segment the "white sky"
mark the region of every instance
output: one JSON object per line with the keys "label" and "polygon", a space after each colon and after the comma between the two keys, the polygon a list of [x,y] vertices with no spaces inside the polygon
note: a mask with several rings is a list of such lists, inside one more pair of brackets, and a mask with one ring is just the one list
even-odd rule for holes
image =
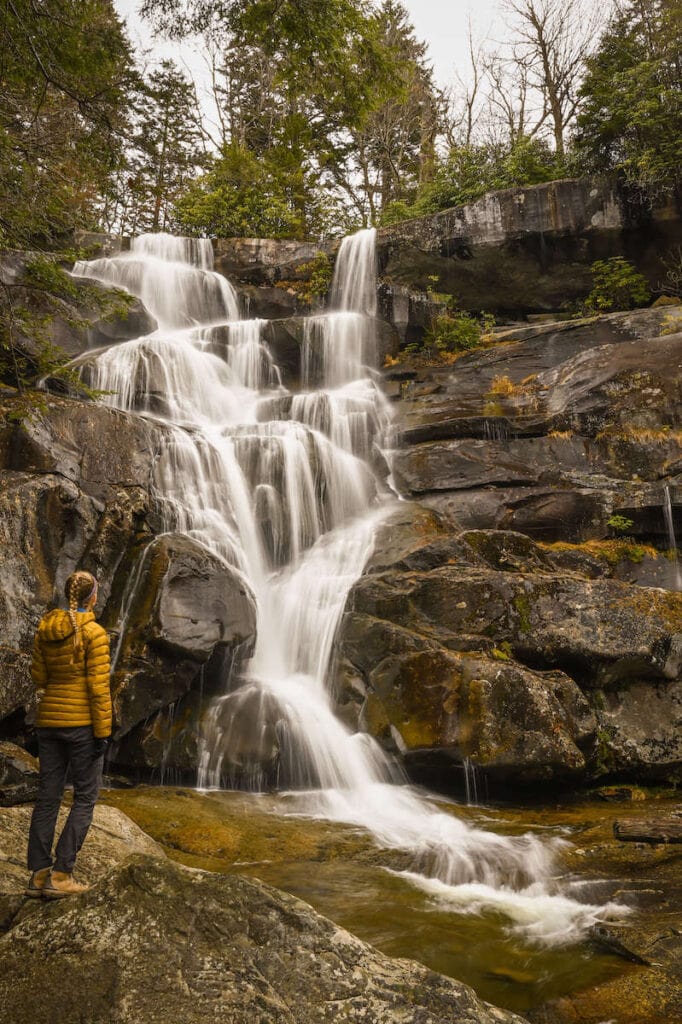
{"label": "white sky", "polygon": [[[457,67],[464,78],[468,69],[467,30],[469,18],[473,22],[475,34],[500,38],[504,37],[504,25],[499,13],[499,0],[401,0],[411,17],[418,38],[427,42],[437,81],[439,85],[449,85],[452,81]],[[151,45],[151,36],[148,28],[136,14],[140,0],[113,0],[118,12],[127,22],[132,41],[138,44]],[[201,65],[185,46],[154,43],[153,48],[156,55],[178,57],[181,50],[187,64],[197,78],[201,76]]]}

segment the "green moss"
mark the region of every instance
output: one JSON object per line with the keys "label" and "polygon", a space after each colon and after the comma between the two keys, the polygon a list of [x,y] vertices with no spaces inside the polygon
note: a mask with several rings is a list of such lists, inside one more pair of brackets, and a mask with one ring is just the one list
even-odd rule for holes
{"label": "green moss", "polygon": [[504,641],[498,647],[494,647],[491,653],[492,659],[499,661],[509,661],[512,659],[513,653],[511,645],[508,641]]}
{"label": "green moss", "polygon": [[518,614],[519,622],[519,630],[523,633],[529,633],[531,630],[531,607],[530,600],[527,594],[523,593],[518,593],[513,599],[513,604]]}

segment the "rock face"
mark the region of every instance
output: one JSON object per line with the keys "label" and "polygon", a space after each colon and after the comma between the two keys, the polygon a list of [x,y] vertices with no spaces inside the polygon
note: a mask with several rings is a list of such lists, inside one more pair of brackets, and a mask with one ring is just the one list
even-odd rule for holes
{"label": "rock face", "polygon": [[[522,1018],[482,1003],[469,988],[407,960],[391,960],[318,915],[305,904],[255,881],[182,868],[154,857],[135,856],[115,870],[94,889],[76,900],[28,914],[0,942],[0,1002],[10,1009],[6,1024],[69,1024],[79,1016],[94,1024],[150,1024],[163,1018],[182,1024],[198,1024],[209,1019],[277,1024],[313,1024],[370,1021],[374,1024],[414,1024],[426,1020],[439,1024],[455,1020],[472,1024],[513,1024]],[[59,985],[36,986],[36,950],[46,974],[60,979]]]}
{"label": "rock face", "polygon": [[[510,330],[498,344],[439,367],[400,365],[384,372],[399,385],[394,395],[397,427],[403,442],[392,457],[393,482],[413,504],[401,505],[379,534],[368,572],[353,589],[339,642],[338,703],[346,719],[368,729],[389,750],[401,754],[414,777],[444,789],[457,789],[464,759],[483,769],[493,785],[567,784],[607,776],[678,781],[682,773],[682,681],[681,676],[682,602],[676,565],[664,556],[670,543],[663,509],[667,491],[678,536],[682,526],[680,460],[682,338],[659,309],[571,323]],[[626,521],[624,539],[608,523],[615,515]]]}
{"label": "rock face", "polygon": [[[248,587],[235,571],[198,543],[184,536],[167,534],[155,539],[145,550],[139,570],[131,577],[135,587],[126,596],[126,609],[123,621],[124,633],[112,682],[112,692],[116,723],[115,739],[119,739],[156,712],[174,704],[189,691],[204,666],[209,670],[202,680],[204,691],[210,692],[211,668],[218,671],[221,685],[228,673],[229,665],[249,656],[255,643],[256,615],[255,601]],[[161,723],[153,720],[151,732],[157,732]],[[129,742],[125,748],[129,761],[132,754]],[[132,763],[145,764],[137,758]]]}
{"label": "rock face", "polygon": [[[397,328],[404,343],[420,340],[434,307],[429,304],[429,291],[453,296],[460,308],[512,316],[563,310],[572,301],[583,299],[593,287],[589,267],[595,260],[622,255],[635,264],[655,290],[664,274],[662,258],[682,241],[682,221],[675,203],[647,210],[612,178],[580,178],[493,192],[472,203],[379,229],[377,237],[380,270],[383,281],[381,300],[384,316]],[[321,253],[333,256],[337,245],[254,239],[222,239],[215,242],[217,268],[230,278],[267,290],[279,282],[296,279],[301,267]],[[266,296],[261,306],[255,295],[253,310],[266,317],[283,315],[269,310]]]}
{"label": "rock face", "polygon": [[387,284],[425,293],[437,278],[434,291],[452,294],[462,308],[512,314],[560,310],[573,300],[583,298],[591,289],[590,263],[598,259],[621,254],[636,264],[655,288],[662,275],[661,254],[678,244],[682,228],[678,210],[672,206],[644,213],[611,179],[581,178],[489,193],[476,202],[378,230],[381,272]]}
{"label": "rock face", "polygon": [[500,345],[460,358],[454,366],[410,370],[409,364],[386,372],[388,377],[402,376],[397,410],[404,446],[394,461],[394,475],[403,494],[418,497],[455,526],[519,530],[541,540],[583,541],[606,536],[609,516],[618,511],[634,521],[637,536],[663,542],[666,528],[662,510],[666,484],[675,496],[682,464],[679,449],[682,333],[657,335],[674,327],[659,310],[612,315],[594,322],[580,322],[504,334]]}
{"label": "rock face", "polygon": [[[33,689],[28,672],[33,633],[44,610],[63,599],[64,580],[78,566],[93,572],[101,582],[97,612],[113,633],[112,650],[119,655],[114,678],[115,732],[120,739],[148,718],[147,728],[159,732],[154,714],[169,709],[172,718],[176,703],[195,683],[204,682],[208,701],[213,677],[224,679],[231,663],[248,654],[254,638],[255,614],[252,596],[236,573],[195,541],[169,535],[153,539],[164,526],[151,488],[154,461],[166,438],[164,427],[99,404],[46,396],[44,410],[18,423],[12,419],[13,399],[6,397],[0,429],[0,521],[2,588],[0,595],[0,623],[4,640],[0,648],[0,719],[18,715],[16,734],[21,733],[22,708],[32,705]],[[167,741],[156,755],[142,754],[134,736],[127,741],[124,763],[144,767],[158,766],[162,756],[169,757]],[[121,651],[117,651],[120,622],[127,615],[132,623]],[[181,759],[183,770],[196,769],[196,737],[193,731],[193,764],[186,752]],[[193,727],[195,732],[204,706],[194,706]],[[145,569],[136,579],[134,567]]]}
{"label": "rock face", "polygon": [[448,786],[449,766],[468,758],[492,779],[525,784],[597,777],[609,772],[678,780],[682,771],[680,653],[682,630],[682,595],[659,590],[647,591],[610,579],[587,579],[579,564],[570,572],[542,548],[521,535],[501,532],[464,532],[453,541],[428,544],[388,568],[383,567],[361,579],[353,590],[340,641],[340,652],[362,680],[366,693],[359,721],[387,747],[403,754],[415,773],[442,771],[441,785]]}

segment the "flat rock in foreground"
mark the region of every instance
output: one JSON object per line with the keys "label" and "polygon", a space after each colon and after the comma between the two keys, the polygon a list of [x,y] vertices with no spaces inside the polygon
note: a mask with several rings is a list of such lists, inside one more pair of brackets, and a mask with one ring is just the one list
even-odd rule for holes
{"label": "flat rock in foreground", "polygon": [[466,986],[410,961],[390,959],[315,913],[305,903],[254,881],[188,869],[151,856],[135,855],[115,869],[85,896],[49,906],[38,906],[0,941],[0,999],[5,1024],[71,1024],[78,1019],[93,1024],[204,1024],[207,1020],[225,1024],[351,1024],[522,1024],[522,1018],[484,1003]]}

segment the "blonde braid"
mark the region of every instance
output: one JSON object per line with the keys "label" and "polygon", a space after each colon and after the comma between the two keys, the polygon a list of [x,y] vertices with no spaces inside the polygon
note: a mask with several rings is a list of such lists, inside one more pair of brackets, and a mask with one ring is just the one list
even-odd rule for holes
{"label": "blonde braid", "polygon": [[76,614],[79,604],[88,597],[97,583],[93,575],[85,571],[76,571],[70,575],[66,581],[65,590],[68,603],[68,614],[74,630],[72,665],[83,649],[82,632]]}

